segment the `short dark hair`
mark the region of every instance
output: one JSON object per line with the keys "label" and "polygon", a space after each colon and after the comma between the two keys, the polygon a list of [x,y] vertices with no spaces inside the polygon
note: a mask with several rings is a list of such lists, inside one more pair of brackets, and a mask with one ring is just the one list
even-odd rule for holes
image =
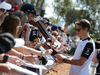
{"label": "short dark hair", "polygon": [[83,29],[88,28],[88,32],[89,31],[91,26],[90,22],[86,19],[82,19],[82,20],[75,22],[75,24],[81,26]]}

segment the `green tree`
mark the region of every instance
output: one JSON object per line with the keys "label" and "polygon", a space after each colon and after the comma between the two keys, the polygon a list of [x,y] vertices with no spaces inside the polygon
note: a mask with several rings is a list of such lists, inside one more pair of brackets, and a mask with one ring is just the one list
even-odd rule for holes
{"label": "green tree", "polygon": [[[55,0],[54,4],[52,5],[54,5],[54,9],[57,15],[65,20],[67,27],[67,31],[70,30],[70,33],[74,35],[76,34],[74,34],[75,32],[75,30],[73,29],[75,26],[75,24],[73,28],[73,22],[74,24],[75,22],[76,21],[84,18],[89,20],[92,25],[92,27],[90,32],[92,37],[95,38],[100,37],[100,20],[99,22],[100,18],[98,15],[100,15],[100,5],[99,7],[100,0],[77,0],[77,4],[75,6],[74,2],[73,4],[71,0]],[[74,33],[73,31],[74,30]]]}
{"label": "green tree", "polygon": [[91,20],[88,21],[90,21],[92,26],[91,31],[92,34],[90,35],[94,38],[96,38],[100,37],[100,15],[99,17],[100,13],[100,0],[79,0],[81,1],[77,0],[78,3],[81,4],[82,4],[82,8],[85,7],[88,12],[89,12]]}
{"label": "green tree", "polygon": [[50,17],[51,22],[54,24],[58,24],[59,21],[60,20],[53,17]]}

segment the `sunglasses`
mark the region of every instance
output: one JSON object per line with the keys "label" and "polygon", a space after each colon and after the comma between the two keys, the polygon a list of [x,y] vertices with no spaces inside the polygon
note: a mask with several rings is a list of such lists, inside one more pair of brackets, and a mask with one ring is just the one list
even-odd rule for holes
{"label": "sunglasses", "polygon": [[2,13],[6,14],[6,10],[4,9],[0,9],[0,12],[4,12]]}
{"label": "sunglasses", "polygon": [[18,28],[22,28],[22,25],[18,26],[16,27]]}
{"label": "sunglasses", "polygon": [[84,29],[82,28],[76,28],[75,30],[79,32],[80,32],[81,29]]}

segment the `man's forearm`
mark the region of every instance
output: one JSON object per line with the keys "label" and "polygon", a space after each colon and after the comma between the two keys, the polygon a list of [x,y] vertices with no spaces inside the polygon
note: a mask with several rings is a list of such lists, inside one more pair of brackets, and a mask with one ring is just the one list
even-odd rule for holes
{"label": "man's forearm", "polygon": [[78,65],[81,66],[85,63],[87,59],[83,57],[79,58],[81,59],[75,59],[77,60],[73,59],[71,60],[67,59],[67,63],[74,65]]}

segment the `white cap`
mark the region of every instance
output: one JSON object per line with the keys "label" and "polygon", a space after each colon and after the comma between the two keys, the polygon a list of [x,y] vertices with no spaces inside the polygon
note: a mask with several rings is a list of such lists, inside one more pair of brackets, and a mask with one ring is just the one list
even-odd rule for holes
{"label": "white cap", "polygon": [[23,39],[21,38],[15,38],[15,42],[16,42],[14,46],[15,47],[19,47],[24,46],[25,43]]}
{"label": "white cap", "polygon": [[4,1],[0,4],[0,8],[8,10],[11,9],[11,5],[8,3]]}

